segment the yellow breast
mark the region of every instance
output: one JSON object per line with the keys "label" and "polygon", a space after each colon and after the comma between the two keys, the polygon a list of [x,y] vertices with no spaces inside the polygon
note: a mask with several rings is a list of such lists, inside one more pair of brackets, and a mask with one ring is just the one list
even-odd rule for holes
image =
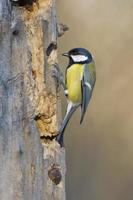
{"label": "yellow breast", "polygon": [[68,99],[75,103],[80,103],[82,99],[81,83],[81,81],[83,74],[83,65],[81,64],[73,64],[72,66],[67,69],[66,80],[67,87],[68,91]]}

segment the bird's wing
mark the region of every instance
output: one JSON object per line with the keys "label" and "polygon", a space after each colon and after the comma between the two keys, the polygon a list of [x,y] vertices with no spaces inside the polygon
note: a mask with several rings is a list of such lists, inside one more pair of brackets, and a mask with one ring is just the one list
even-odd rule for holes
{"label": "bird's wing", "polygon": [[92,79],[92,75],[87,64],[84,65],[84,69],[83,76],[81,82],[82,96],[81,111],[81,118],[80,123],[82,123],[84,116],[86,112],[87,108],[88,105],[92,94],[93,86]]}

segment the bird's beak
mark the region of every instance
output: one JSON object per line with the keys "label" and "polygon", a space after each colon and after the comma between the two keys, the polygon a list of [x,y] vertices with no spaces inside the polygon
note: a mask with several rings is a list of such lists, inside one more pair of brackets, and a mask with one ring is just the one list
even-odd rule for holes
{"label": "bird's beak", "polygon": [[63,53],[62,56],[70,57],[69,56],[69,54],[67,53]]}

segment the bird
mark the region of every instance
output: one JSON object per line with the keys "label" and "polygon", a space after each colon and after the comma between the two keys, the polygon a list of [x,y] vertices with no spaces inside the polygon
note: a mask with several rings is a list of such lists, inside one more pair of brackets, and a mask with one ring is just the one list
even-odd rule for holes
{"label": "bird", "polygon": [[56,77],[63,87],[65,95],[67,99],[68,105],[67,103],[67,108],[65,116],[62,122],[57,135],[56,139],[62,148],[64,146],[63,141],[64,132],[67,125],[72,115],[77,109],[79,107],[81,107],[81,113],[80,124],[82,123],[87,109],[87,107],[90,101],[95,83],[96,79],[96,73],[94,60],[91,54],[87,49],[83,48],[74,48],[72,49],[66,53],[62,54],[64,56],[68,57],[69,61],[65,74],[65,82],[62,76],[62,74],[58,72],[59,76],[55,75]]}

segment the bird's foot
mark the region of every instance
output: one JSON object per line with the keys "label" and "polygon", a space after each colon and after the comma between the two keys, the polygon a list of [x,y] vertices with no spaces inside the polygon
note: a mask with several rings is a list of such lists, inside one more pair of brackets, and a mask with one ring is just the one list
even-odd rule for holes
{"label": "bird's foot", "polygon": [[57,63],[53,65],[52,72],[52,77],[56,79],[54,80],[56,80],[58,85],[64,85],[64,79],[63,74],[60,69],[58,64]]}

